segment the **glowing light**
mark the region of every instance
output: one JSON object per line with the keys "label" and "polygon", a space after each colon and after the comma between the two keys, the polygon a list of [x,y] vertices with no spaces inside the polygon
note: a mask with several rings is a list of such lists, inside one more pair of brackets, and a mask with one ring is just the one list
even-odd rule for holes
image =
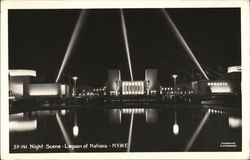
{"label": "glowing light", "polygon": [[[131,80],[133,81],[133,75],[131,62],[130,55],[128,40],[127,35],[125,20],[123,10],[121,9],[120,11],[122,26],[123,33],[125,45],[127,56],[129,67]],[[128,140],[128,145],[127,152],[131,151],[130,150],[131,144],[132,133],[133,125],[133,121],[134,113],[132,113],[131,117],[130,126]]]}
{"label": "glowing light", "polygon": [[86,10],[83,10],[81,11],[76,24],[72,35],[66,51],[65,55],[63,59],[62,64],[59,71],[58,76],[57,74],[56,82],[58,82],[64,69],[66,65],[73,48],[79,34],[80,30],[81,29],[86,16]]}
{"label": "glowing light", "polygon": [[242,126],[242,120],[240,118],[234,117],[228,117],[228,123],[230,128],[238,128]]}
{"label": "glowing light", "polygon": [[28,87],[28,94],[31,96],[54,96],[59,94],[59,91],[61,86],[58,84],[29,84]]}
{"label": "glowing light", "polygon": [[203,118],[196,129],[192,136],[188,142],[185,148],[185,151],[189,151],[192,146],[194,142],[198,136],[203,127],[207,121],[210,114],[210,112],[208,111]]}
{"label": "glowing light", "polygon": [[176,122],[173,126],[173,131],[174,135],[178,135],[179,133],[179,126]]}
{"label": "glowing light", "polygon": [[131,80],[133,81],[133,75],[131,62],[130,53],[128,40],[127,36],[127,32],[126,27],[124,14],[122,9],[120,10],[121,20],[123,33],[125,45],[127,56],[129,67]]}
{"label": "glowing light", "polygon": [[75,76],[73,77],[71,78],[76,81],[76,80],[79,78]]}
{"label": "glowing light", "polygon": [[32,70],[16,69],[18,70],[9,70],[9,75],[12,76],[31,76],[36,77],[36,71]]}
{"label": "glowing light", "polygon": [[209,80],[209,79],[204,71],[195,57],[193,53],[189,47],[185,40],[181,34],[172,20],[165,9],[162,9],[163,12],[169,24],[174,32],[176,36],[179,40],[186,51],[197,66],[200,70],[204,77],[208,80]]}
{"label": "glowing light", "polygon": [[241,66],[230,66],[232,67],[228,67],[228,71],[226,72],[230,73],[237,72],[241,72],[242,70]]}
{"label": "glowing light", "polygon": [[66,93],[66,85],[62,84],[60,86],[62,96],[63,95],[67,94]]}
{"label": "glowing light", "polygon": [[24,92],[23,86],[24,86],[23,82],[17,82],[13,83],[15,82],[10,82],[9,89],[10,90],[11,90],[13,95],[16,97],[20,97],[24,95],[24,93],[23,90]]}
{"label": "glowing light", "polygon": [[212,93],[232,93],[232,88],[228,85],[215,85],[210,87]]}
{"label": "glowing light", "polygon": [[66,114],[66,110],[61,110],[61,114],[64,115]]}
{"label": "glowing light", "polygon": [[138,95],[139,94],[143,94],[144,87],[143,82],[139,81],[133,81],[135,82],[127,81],[123,81],[122,84],[122,94],[126,95],[127,94],[134,94]]}
{"label": "glowing light", "polygon": [[76,124],[73,128],[73,133],[74,137],[77,137],[79,133],[79,128]]}
{"label": "glowing light", "polygon": [[123,108],[122,111],[122,113],[127,114],[133,114],[131,113],[138,114],[143,114],[144,113],[144,109],[142,108]]}
{"label": "glowing light", "polygon": [[37,129],[37,120],[31,120],[27,121],[10,121],[9,124],[9,131],[12,132],[18,132],[29,131],[33,131]]}
{"label": "glowing light", "polygon": [[171,76],[174,78],[177,78],[179,76],[175,74]]}

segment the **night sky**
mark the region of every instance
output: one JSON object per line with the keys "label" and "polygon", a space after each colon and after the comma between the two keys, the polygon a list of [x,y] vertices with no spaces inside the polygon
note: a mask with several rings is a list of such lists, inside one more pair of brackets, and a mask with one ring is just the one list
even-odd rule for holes
{"label": "night sky", "polygon": [[[77,20],[80,10],[9,10],[9,69],[33,69],[37,71],[39,82],[54,82],[56,78]],[[199,72],[182,47],[171,30],[161,10],[159,9],[125,9],[124,11],[130,49],[132,66],[135,80],[144,80],[144,70],[147,68],[154,68],[158,69],[160,83],[167,85],[173,82],[171,76],[174,72],[179,75],[178,82],[192,81],[192,72],[194,76]],[[87,11],[86,21],[82,27],[68,63],[65,69],[65,73],[61,81],[75,75],[79,77],[78,83],[84,85],[99,86],[103,86],[107,80],[108,76],[107,69],[120,69],[122,74],[122,80],[129,80],[130,79],[121,25],[120,12],[118,9],[92,9]],[[219,66],[225,73],[228,66],[237,65],[241,65],[240,18],[240,9],[234,8],[200,9],[166,9],[198,60],[206,69],[211,79],[216,78],[211,69],[217,71]]]}

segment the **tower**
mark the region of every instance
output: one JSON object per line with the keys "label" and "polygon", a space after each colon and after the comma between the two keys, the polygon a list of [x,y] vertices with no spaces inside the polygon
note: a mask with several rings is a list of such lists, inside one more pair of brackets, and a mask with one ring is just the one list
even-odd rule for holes
{"label": "tower", "polygon": [[119,92],[120,88],[121,76],[120,70],[108,70],[108,77],[107,90],[109,93],[114,92],[114,93]]}
{"label": "tower", "polygon": [[145,74],[146,88],[150,91],[157,91],[159,90],[158,79],[158,74],[156,69],[147,69],[145,70]]}

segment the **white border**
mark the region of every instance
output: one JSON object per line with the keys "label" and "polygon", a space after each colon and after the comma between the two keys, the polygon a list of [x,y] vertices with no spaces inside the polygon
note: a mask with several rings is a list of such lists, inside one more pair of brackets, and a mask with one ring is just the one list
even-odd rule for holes
{"label": "white border", "polygon": [[[249,62],[250,58],[249,53],[249,4],[248,0],[81,0],[53,0],[49,1],[45,0],[3,0],[1,3],[1,75],[1,158],[6,159],[57,159],[61,158],[66,159],[198,159],[249,159],[249,147],[250,143],[249,138],[249,128],[250,124],[249,121],[250,105],[249,101],[250,97],[249,93],[250,89],[249,73],[250,69]],[[200,7],[205,8],[228,7],[241,7],[241,26],[242,64],[242,95],[243,99],[242,104],[242,120],[243,124],[242,139],[242,152],[176,152],[132,153],[65,153],[31,154],[8,154],[9,142],[9,130],[8,121],[9,117],[8,102],[8,77],[8,16],[8,9],[60,9],[99,8],[198,8]]]}

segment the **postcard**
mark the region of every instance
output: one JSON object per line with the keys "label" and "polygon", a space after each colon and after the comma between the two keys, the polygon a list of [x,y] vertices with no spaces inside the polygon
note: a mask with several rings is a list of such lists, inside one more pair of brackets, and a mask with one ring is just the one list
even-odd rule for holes
{"label": "postcard", "polygon": [[250,89],[249,72],[249,2],[244,0],[224,1],[204,1],[200,0],[174,1],[148,1],[144,0],[128,1],[110,1],[106,0],[84,1],[55,0],[51,1],[1,1],[1,142],[1,158],[6,159],[249,159],[249,93]]}

